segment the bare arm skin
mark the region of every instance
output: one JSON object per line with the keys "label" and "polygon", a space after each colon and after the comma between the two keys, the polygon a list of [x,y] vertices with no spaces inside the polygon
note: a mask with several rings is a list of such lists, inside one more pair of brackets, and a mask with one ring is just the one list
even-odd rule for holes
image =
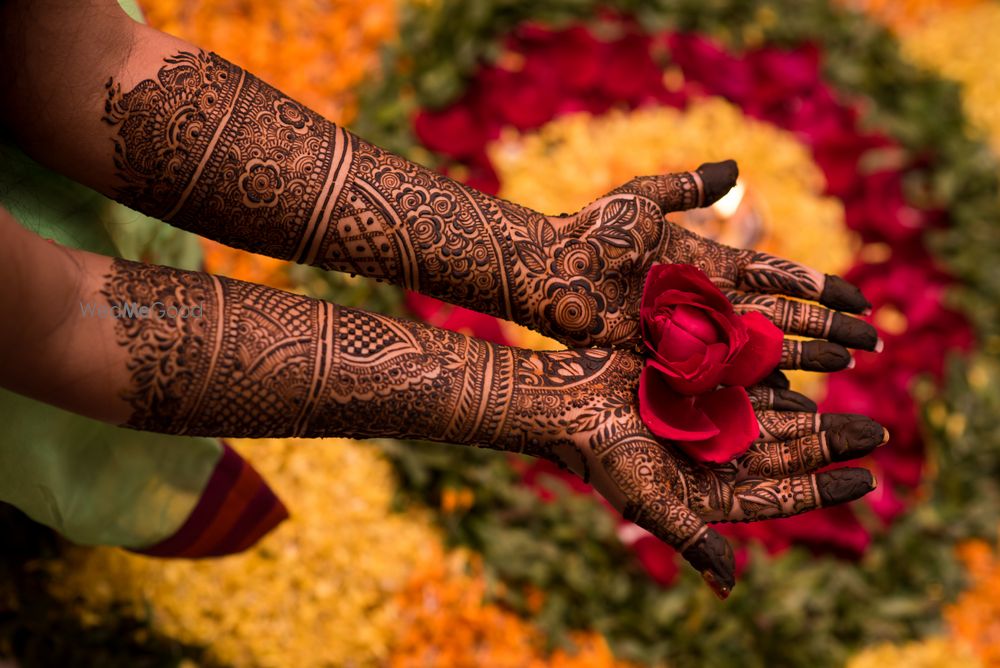
{"label": "bare arm skin", "polygon": [[636,404],[641,358],[629,352],[598,348],[547,353],[500,346],[422,324],[357,310],[237,280],[61,249],[20,228],[6,213],[0,211],[0,301],[20,309],[26,332],[14,345],[46,333],[43,345],[4,349],[0,385],[92,417],[135,428],[168,433],[216,436],[323,436],[415,438],[486,447],[547,458],[589,480],[622,513],[681,551],[723,597],[734,584],[732,550],[706,522],[759,520],[785,516],[855,499],[874,489],[874,480],[865,469],[816,470],[830,463],[863,456],[885,441],[884,429],[865,417],[779,410],[795,403],[795,396],[762,386],[752,390],[762,427],[760,439],[742,457],[723,465],[702,465],[654,439],[640,419]]}
{"label": "bare arm skin", "polygon": [[[736,182],[735,163],[715,163],[692,172],[636,178],[573,215],[549,216],[479,192],[379,148],[324,119],[223,58],[104,10],[94,22],[91,9],[68,7],[37,21],[55,34],[71,17],[76,38],[58,41],[61,51],[53,53],[32,34],[11,39],[17,89],[25,93],[5,111],[4,121],[29,153],[60,171],[147,214],[230,245],[280,258],[381,279],[483,312],[519,322],[570,345],[631,346],[638,342],[638,305],[646,273],[655,262],[696,263],[727,291],[739,310],[759,310],[787,331],[830,341],[786,341],[781,367],[833,371],[849,365],[847,346],[871,350],[878,344],[872,326],[826,307],[785,299],[799,297],[857,313],[869,306],[856,288],[839,279],[770,255],[720,246],[664,220],[665,213],[713,203]],[[6,11],[20,20],[33,15],[15,0]],[[120,35],[121,43],[106,51],[95,49],[110,35]],[[99,24],[101,38],[88,37],[91,24]]]}

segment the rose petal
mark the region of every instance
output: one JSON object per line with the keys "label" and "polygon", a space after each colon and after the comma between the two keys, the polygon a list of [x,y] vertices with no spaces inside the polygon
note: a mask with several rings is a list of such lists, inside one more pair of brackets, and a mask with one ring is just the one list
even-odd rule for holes
{"label": "rose petal", "polygon": [[640,375],[639,386],[639,407],[640,417],[653,434],[661,438],[673,440],[703,440],[716,436],[721,430],[703,412],[694,408],[695,398],[680,395],[671,388],[658,370],[647,364]]}
{"label": "rose petal", "polygon": [[707,344],[674,321],[669,321],[664,324],[660,331],[660,337],[656,347],[657,353],[669,359],[689,359],[696,356],[700,359],[704,356],[707,349]]}
{"label": "rose petal", "polygon": [[672,322],[678,327],[684,330],[692,336],[706,344],[715,343],[725,339],[725,335],[717,326],[716,319],[712,318],[709,312],[702,308],[687,304],[681,304],[675,308]]}
{"label": "rose petal", "polygon": [[722,376],[728,367],[725,363],[725,358],[729,351],[725,344],[717,343],[707,347],[703,356],[698,359],[679,361],[670,361],[666,364],[661,363],[661,355],[649,361],[664,373],[667,382],[677,391],[686,395],[694,395],[714,389],[720,384]]}
{"label": "rose petal", "polygon": [[781,359],[783,339],[782,331],[761,314],[755,312],[742,315],[741,319],[748,335],[748,340],[730,363],[729,367],[723,376],[723,384],[748,387],[761,380],[777,367]]}
{"label": "rose petal", "polygon": [[[746,392],[742,387],[727,387],[694,397],[693,411],[706,418],[719,429],[719,433],[706,439],[698,441],[675,439],[679,448],[692,459],[703,462],[725,463],[744,453],[752,442],[759,436],[759,428],[756,417]],[[643,404],[640,396],[640,411]]]}
{"label": "rose petal", "polygon": [[642,306],[652,306],[657,296],[667,290],[681,291],[698,295],[698,301],[714,309],[724,313],[733,313],[733,308],[730,302],[702,271],[693,265],[683,264],[655,264],[651,268],[646,280],[643,295]]}

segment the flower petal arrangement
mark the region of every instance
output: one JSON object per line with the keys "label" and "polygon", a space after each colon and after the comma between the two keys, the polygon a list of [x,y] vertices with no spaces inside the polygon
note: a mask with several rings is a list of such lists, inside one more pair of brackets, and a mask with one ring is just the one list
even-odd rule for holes
{"label": "flower petal arrangement", "polygon": [[640,311],[641,330],[648,357],[639,383],[639,412],[646,426],[658,437],[672,441],[691,458],[698,461],[722,463],[742,454],[758,434],[757,422],[745,388],[759,381],[776,368],[780,360],[783,336],[779,329],[759,313],[737,314],[729,301],[700,268],[684,264],[657,264],[652,267],[646,279]]}

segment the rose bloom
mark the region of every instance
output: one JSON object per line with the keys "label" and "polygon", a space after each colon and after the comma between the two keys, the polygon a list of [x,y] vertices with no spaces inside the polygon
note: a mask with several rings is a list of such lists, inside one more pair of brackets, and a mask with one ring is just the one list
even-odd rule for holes
{"label": "rose bloom", "polygon": [[651,354],[650,364],[662,374],[670,386],[679,393],[690,395],[703,393],[720,385],[747,386],[756,383],[777,367],[780,360],[783,336],[780,330],[758,312],[739,316],[728,300],[701,270],[691,265],[675,264],[653,266],[647,278],[640,313],[643,338]]}
{"label": "rose bloom", "polygon": [[640,378],[639,409],[643,421],[656,436],[673,441],[689,456],[697,460],[722,463],[740,455],[759,434],[757,421],[744,387],[759,381],[777,366],[780,360],[783,337],[781,331],[760,314],[737,315],[730,303],[701,270],[691,265],[653,265],[647,278],[640,311],[642,334],[650,356]]}

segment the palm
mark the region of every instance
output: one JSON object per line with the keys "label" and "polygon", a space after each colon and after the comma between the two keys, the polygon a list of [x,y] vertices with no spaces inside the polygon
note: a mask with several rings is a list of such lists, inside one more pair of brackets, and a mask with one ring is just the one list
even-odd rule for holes
{"label": "palm", "polygon": [[646,275],[653,263],[683,263],[697,265],[725,292],[739,312],[759,311],[788,334],[815,337],[819,341],[786,340],[781,367],[828,371],[844,369],[852,359],[845,347],[874,350],[878,337],[871,325],[837,311],[861,312],[869,306],[857,289],[841,279],[765,253],[728,247],[701,237],[663,219],[667,213],[713,203],[735,183],[735,163],[703,165],[695,172],[636,178],[572,215],[546,216],[504,202],[505,215],[512,221],[514,249],[537,283],[527,293],[525,307],[542,331],[571,346],[606,346],[631,347],[639,342],[638,311]]}
{"label": "palm", "polygon": [[553,456],[582,475],[625,516],[679,550],[724,595],[733,585],[732,558],[726,541],[705,525],[712,522],[751,521],[782,517],[858,498],[874,488],[872,476],[862,468],[816,473],[829,463],[863,456],[885,441],[884,429],[866,417],[841,415],[820,415],[800,408],[816,408],[805,398],[785,390],[756,385],[750,392],[762,433],[743,456],[721,465],[694,462],[681,451],[655,439],[638,416],[636,387],[642,359],[628,352],[589,351],[548,354],[556,361],[560,355],[587,356],[600,361],[602,371],[590,377],[585,395],[567,394],[567,401],[573,404],[572,417],[561,424],[564,438],[553,450]]}

